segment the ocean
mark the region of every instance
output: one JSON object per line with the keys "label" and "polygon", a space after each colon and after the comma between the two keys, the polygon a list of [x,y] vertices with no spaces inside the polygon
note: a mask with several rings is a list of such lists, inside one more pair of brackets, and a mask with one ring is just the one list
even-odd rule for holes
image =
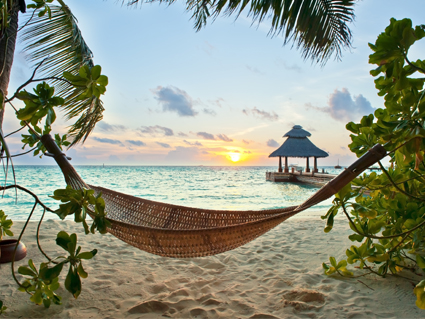
{"label": "ocean", "polygon": [[[247,167],[171,166],[75,166],[76,170],[88,184],[96,185],[112,189],[116,191],[156,201],[179,205],[209,209],[232,210],[261,210],[292,206],[300,204],[317,191],[317,187],[291,183],[275,183],[266,181],[265,177],[266,171],[276,171],[276,167]],[[15,165],[16,183],[27,188],[38,196],[41,201],[52,209],[56,209],[60,203],[49,197],[55,189],[66,187],[62,173],[57,166],[37,166]],[[14,189],[9,189],[3,194],[0,200],[0,207],[12,220],[26,220],[34,204],[34,200],[30,195],[18,190],[17,196]],[[331,198],[298,215],[297,218],[317,218],[326,212],[331,205]],[[42,209],[37,207],[32,220],[37,221],[42,213]],[[338,171],[330,167],[319,167],[332,174],[338,174]],[[13,184],[12,171],[8,171],[7,184]],[[57,215],[50,213],[46,213],[46,219],[58,219]],[[3,185],[5,177],[2,172]]]}

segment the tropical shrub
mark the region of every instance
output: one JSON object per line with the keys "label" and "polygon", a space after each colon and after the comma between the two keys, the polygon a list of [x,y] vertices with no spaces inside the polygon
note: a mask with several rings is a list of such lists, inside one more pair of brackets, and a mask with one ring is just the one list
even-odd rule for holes
{"label": "tropical shrub", "polygon": [[[360,268],[383,277],[389,274],[398,274],[401,270],[417,267],[425,271],[424,249],[425,245],[425,166],[424,158],[425,140],[425,92],[424,88],[425,60],[410,61],[408,53],[412,46],[425,36],[425,25],[413,27],[410,19],[399,20],[391,19],[390,24],[378,37],[375,44],[368,44],[373,52],[369,58],[369,63],[378,66],[369,73],[376,78],[375,83],[379,95],[384,97],[384,108],[377,109],[374,113],[363,117],[359,123],[350,122],[345,126],[351,133],[350,149],[359,157],[378,143],[382,144],[388,152],[391,166],[387,169],[380,161],[381,174],[372,173],[361,176],[348,185],[336,195],[332,206],[323,218],[327,220],[326,233],[332,229],[334,216],[339,212],[344,213],[348,219],[350,227],[353,232],[349,237],[354,243],[346,252],[347,259],[338,262],[332,257],[330,261],[331,265],[323,264],[326,274],[338,273],[342,275],[353,275],[345,267],[349,264],[358,264]],[[425,281],[421,280],[414,290],[417,298],[416,305],[425,310]]]}

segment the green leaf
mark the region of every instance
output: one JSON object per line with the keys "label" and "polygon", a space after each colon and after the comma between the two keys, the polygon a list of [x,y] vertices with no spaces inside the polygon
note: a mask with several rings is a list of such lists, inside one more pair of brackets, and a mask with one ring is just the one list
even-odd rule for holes
{"label": "green leaf", "polygon": [[49,299],[43,299],[43,306],[44,304],[45,308],[49,308],[51,303],[51,300]]}
{"label": "green leaf", "polygon": [[33,277],[37,277],[37,275],[34,271],[30,269],[26,266],[20,266],[18,269],[18,273],[22,274],[20,275],[25,275]]}
{"label": "green leaf", "polygon": [[364,238],[364,236],[357,234],[353,234],[349,236],[349,238],[351,241],[355,241],[362,242]]}
{"label": "green leaf", "polygon": [[351,183],[349,183],[343,187],[336,195],[335,193],[335,197],[340,199],[343,200],[344,200],[345,197],[351,193],[352,189]]}
{"label": "green leaf", "polygon": [[92,259],[97,253],[97,249],[95,249],[90,252],[84,252],[77,255],[77,258],[82,259],[87,259],[85,260]]}
{"label": "green leaf", "polygon": [[415,294],[417,298],[416,302],[416,306],[421,309],[425,309],[425,280],[422,280],[419,284],[418,283],[414,289],[414,294]]}
{"label": "green leaf", "polygon": [[100,77],[101,73],[101,67],[98,65],[96,65],[91,68],[91,75],[92,79],[96,81]]}
{"label": "green leaf", "polygon": [[329,259],[332,266],[334,266],[336,269],[337,267],[336,259],[334,257],[330,257]]}
{"label": "green leaf", "polygon": [[51,281],[55,278],[58,277],[62,270],[63,266],[65,262],[62,262],[50,268],[46,267],[40,270],[40,276],[42,279],[50,282]]}
{"label": "green leaf", "polygon": [[417,254],[416,257],[416,262],[419,267],[422,268],[423,271],[425,271],[425,259],[421,256]]}
{"label": "green leaf", "polygon": [[67,276],[65,280],[65,288],[73,295],[76,300],[81,292],[81,280],[79,275],[78,274],[77,269],[74,269],[70,264],[69,270]]}
{"label": "green leaf", "polygon": [[334,221],[334,214],[332,213],[330,214],[329,215],[327,221],[327,225],[324,230],[325,233],[327,233],[331,231],[333,227]]}
{"label": "green leaf", "polygon": [[81,278],[86,278],[88,277],[88,273],[85,272],[83,268],[82,263],[81,262],[78,266],[77,270],[79,275],[80,275]]}
{"label": "green leaf", "polygon": [[40,290],[36,290],[35,292],[30,298],[31,301],[38,305],[41,305],[43,302],[42,291]]}
{"label": "green leaf", "polygon": [[68,245],[71,241],[71,239],[69,235],[64,231],[60,231],[57,235],[56,242],[56,244],[63,248],[64,250],[68,251]]}

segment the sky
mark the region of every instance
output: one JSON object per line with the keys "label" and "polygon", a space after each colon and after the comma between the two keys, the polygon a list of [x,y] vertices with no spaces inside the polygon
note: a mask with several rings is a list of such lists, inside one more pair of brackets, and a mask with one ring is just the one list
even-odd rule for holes
{"label": "sky", "polygon": [[[269,20],[257,25],[242,14],[236,21],[234,17],[219,17],[197,33],[193,22],[182,1],[169,5],[150,4],[129,8],[111,0],[66,0],[67,4],[77,18],[84,38],[94,54],[94,63],[102,66],[102,74],[108,75],[109,83],[103,100],[105,108],[104,117],[84,144],[73,147],[66,152],[74,165],[220,165],[276,166],[279,160],[267,157],[286,140],[282,136],[295,125],[300,125],[311,134],[310,140],[317,146],[329,153],[329,157],[318,160],[318,166],[348,165],[356,159],[347,146],[351,140],[345,126],[349,121],[359,121],[361,117],[383,106],[383,99],[378,96],[370,71],[374,67],[368,64],[369,42],[373,43],[389,23],[390,18],[411,18],[414,25],[423,23],[424,0],[376,0],[358,1],[355,7],[355,21],[349,25],[353,35],[353,48],[344,51],[341,61],[330,59],[324,67],[301,58],[301,52],[289,45],[284,46],[282,37],[269,37]],[[30,78],[32,71],[19,43],[13,67],[9,92],[13,92],[21,84]],[[53,165],[52,159],[27,156],[15,157],[14,164]],[[6,134],[20,127],[11,109],[7,109],[3,128]],[[19,133],[7,139],[12,153],[22,153]],[[61,118],[53,125],[53,132],[63,134],[70,123]],[[422,57],[424,45],[420,42],[411,51],[411,60]],[[303,165],[305,159],[291,159],[291,163]]]}

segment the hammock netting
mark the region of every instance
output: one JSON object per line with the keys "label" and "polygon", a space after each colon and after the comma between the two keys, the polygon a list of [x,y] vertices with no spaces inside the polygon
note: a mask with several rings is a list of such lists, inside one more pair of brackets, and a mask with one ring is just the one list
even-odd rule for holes
{"label": "hammock netting", "polygon": [[111,223],[108,232],[125,242],[144,251],[161,256],[178,258],[199,257],[213,255],[237,248],[255,239],[278,225],[292,216],[331,197],[367,168],[383,158],[386,154],[385,148],[378,144],[319,190],[301,205],[279,209],[252,211],[236,211],[214,210],[194,208],[157,202],[128,195],[101,187],[86,184],[76,171],[56,144],[50,135],[43,135],[42,141],[48,151],[54,158],[61,169],[67,184],[76,189],[92,189],[97,193],[101,192],[106,206],[107,218]]}

